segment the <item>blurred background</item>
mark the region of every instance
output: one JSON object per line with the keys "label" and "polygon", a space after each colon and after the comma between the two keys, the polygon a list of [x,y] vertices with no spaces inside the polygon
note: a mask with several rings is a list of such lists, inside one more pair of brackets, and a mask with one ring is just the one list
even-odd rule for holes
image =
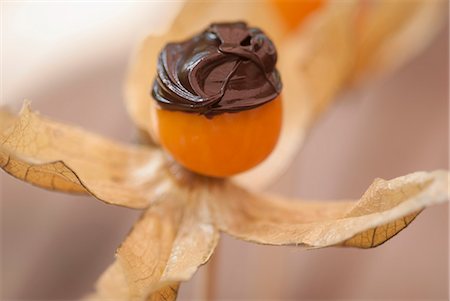
{"label": "blurred background", "polygon": [[[122,88],[129,58],[139,40],[149,33],[164,30],[181,6],[180,2],[124,2],[96,3],[2,2],[1,102],[18,108],[24,98],[32,100],[33,108],[54,119],[81,126],[92,131],[126,142],[137,142],[137,133],[123,106]],[[290,169],[271,186],[270,190],[290,196],[319,199],[358,198],[376,177],[392,178],[418,170],[448,169],[448,61],[449,34],[447,22],[436,38],[422,53],[392,74],[354,88],[342,94],[314,125]],[[311,251],[290,247],[274,247],[253,245],[224,236],[212,261],[216,271],[210,280],[215,300],[315,300],[447,300],[449,295],[449,238],[448,205],[426,209],[409,227],[387,243],[375,249],[363,250],[333,248]],[[114,251],[139,215],[138,211],[105,205],[89,197],[73,196],[46,191],[21,182],[1,172],[1,300],[71,300],[79,298],[92,290],[95,280],[113,260]],[[205,272],[202,268],[193,280],[182,285],[179,300],[198,300],[204,288]]]}

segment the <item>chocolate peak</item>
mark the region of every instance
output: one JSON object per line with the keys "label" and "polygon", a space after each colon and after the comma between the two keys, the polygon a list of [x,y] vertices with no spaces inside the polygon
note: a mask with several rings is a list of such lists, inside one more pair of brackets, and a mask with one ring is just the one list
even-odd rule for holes
{"label": "chocolate peak", "polygon": [[281,91],[281,83],[279,74],[275,67],[277,56],[276,50],[271,40],[258,28],[250,28],[243,22],[235,23],[218,23],[212,24],[203,32],[184,42],[167,44],[160,54],[158,61],[157,74],[153,87],[152,94],[155,99],[163,109],[203,114],[208,117],[227,112],[237,112],[257,107],[277,97]]}

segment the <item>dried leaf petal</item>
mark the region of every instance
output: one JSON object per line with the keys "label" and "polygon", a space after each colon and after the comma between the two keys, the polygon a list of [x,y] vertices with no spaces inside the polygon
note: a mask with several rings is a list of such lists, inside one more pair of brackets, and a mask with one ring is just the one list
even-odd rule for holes
{"label": "dried leaf petal", "polygon": [[285,172],[300,149],[307,130],[318,115],[331,101],[343,87],[351,71],[354,57],[354,16],[356,5],[337,3],[331,3],[325,9],[317,13],[298,35],[292,36],[278,45],[279,59],[278,65],[283,81],[283,121],[282,130],[279,141],[274,151],[264,162],[253,169],[235,178],[242,185],[253,190],[260,189],[266,186]]}
{"label": "dried leaf petal", "polygon": [[287,169],[300,148],[306,132],[316,118],[336,97],[344,89],[354,80],[362,75],[370,75],[393,70],[410,59],[427,45],[441,27],[444,20],[445,1],[400,1],[382,0],[372,2],[350,1],[330,1],[302,26],[302,30],[284,40],[278,45],[279,53],[279,67],[283,80],[284,118],[283,129],[278,146],[271,156],[262,164],[252,170],[237,177],[238,182],[248,188],[263,188]]}
{"label": "dried leaf petal", "polygon": [[177,234],[172,253],[168,261],[164,272],[161,278],[162,282],[188,281],[198,269],[198,266],[207,262],[212,254],[218,242],[219,237],[219,233],[214,224],[208,204],[209,196],[207,185],[190,191],[188,195],[190,200],[186,206],[181,224]]}
{"label": "dried leaf petal", "polygon": [[[218,231],[213,225],[205,197],[206,190],[199,188],[191,191],[183,190],[181,194],[168,196],[166,200],[151,207],[136,224],[128,237],[117,251],[117,260],[102,276],[97,286],[97,294],[94,298],[103,299],[130,300],[146,300],[147,296],[154,294],[170,293],[175,284],[190,279],[197,270],[199,266],[207,262],[217,244],[218,238]],[[176,201],[179,197],[187,198],[186,202]]]}
{"label": "dried leaf petal", "polygon": [[400,219],[394,221],[362,232],[343,242],[341,245],[347,247],[370,248],[376,247],[382,244],[394,236],[409,225],[421,211],[417,211]]}
{"label": "dried leaf petal", "polygon": [[164,160],[161,153],[154,149],[120,144],[83,131],[78,128],[65,125],[46,119],[31,111],[28,105],[25,105],[16,122],[0,134],[0,165],[5,171],[18,178],[44,188],[68,192],[88,193],[107,203],[135,208],[144,208],[152,201],[156,199],[170,187],[171,181],[164,165]]}
{"label": "dried leaf petal", "polygon": [[172,201],[166,201],[153,206],[144,213],[138,222],[134,224],[132,231],[117,251],[117,260],[102,276],[97,286],[97,298],[102,299],[131,300],[145,300],[157,286],[171,252],[173,242],[176,236],[178,225],[182,215],[182,204]]}
{"label": "dried leaf petal", "polygon": [[373,183],[358,202],[320,202],[290,201],[282,200],[272,197],[265,197],[254,195],[229,184],[224,188],[216,190],[216,197],[221,200],[213,202],[216,221],[218,226],[221,230],[239,238],[260,243],[277,245],[294,244],[299,244],[311,247],[323,247],[335,245],[339,245],[366,248],[376,246],[386,241],[407,226],[421,210],[432,205],[442,203],[448,200],[449,174],[445,171],[437,171],[429,173],[418,172],[387,181],[378,179]]}
{"label": "dried leaf petal", "polygon": [[19,179],[37,186],[54,190],[72,193],[81,193],[86,192],[86,190],[75,173],[61,161],[55,161],[47,163],[37,164],[29,163],[29,160],[19,158],[0,148],[0,167],[8,173]]}
{"label": "dried leaf petal", "polygon": [[422,50],[435,36],[437,32],[441,29],[445,19],[445,13],[447,9],[446,2],[442,0],[428,1],[419,0],[401,1],[380,0],[369,4],[363,5],[360,20],[357,41],[357,53],[355,66],[355,70],[353,76],[355,78],[361,75],[361,73],[375,72],[379,73],[393,70],[408,61]]}

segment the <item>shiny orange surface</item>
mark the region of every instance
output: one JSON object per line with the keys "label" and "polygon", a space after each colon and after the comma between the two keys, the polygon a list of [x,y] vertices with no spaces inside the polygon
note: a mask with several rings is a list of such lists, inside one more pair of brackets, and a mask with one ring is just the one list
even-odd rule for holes
{"label": "shiny orange surface", "polygon": [[281,96],[257,108],[236,113],[223,113],[210,118],[196,114],[158,109],[157,113],[159,138],[162,145],[180,164],[193,171],[205,175],[219,177],[227,177],[247,170],[255,166],[266,158],[274,148],[278,139],[281,127],[282,117],[282,111]]}
{"label": "shiny orange surface", "polygon": [[275,6],[277,10],[282,16],[290,31],[299,27],[306,17],[323,6],[326,0],[271,0]]}

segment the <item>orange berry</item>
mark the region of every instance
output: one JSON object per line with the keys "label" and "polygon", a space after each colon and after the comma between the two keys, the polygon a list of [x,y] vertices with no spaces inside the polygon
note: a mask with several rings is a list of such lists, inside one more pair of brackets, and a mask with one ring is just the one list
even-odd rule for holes
{"label": "orange berry", "polygon": [[289,30],[294,30],[299,27],[306,18],[312,13],[322,7],[326,0],[272,0],[278,12],[282,15],[283,19],[287,26]]}
{"label": "orange berry", "polygon": [[203,175],[218,177],[227,177],[247,170],[255,166],[265,159],[272,151],[278,139],[281,127],[282,117],[282,111],[281,96],[256,108],[233,113],[222,113],[209,118],[199,114],[161,109],[157,109],[156,115],[158,124],[158,131],[160,143],[171,154],[175,160],[188,169]]}

